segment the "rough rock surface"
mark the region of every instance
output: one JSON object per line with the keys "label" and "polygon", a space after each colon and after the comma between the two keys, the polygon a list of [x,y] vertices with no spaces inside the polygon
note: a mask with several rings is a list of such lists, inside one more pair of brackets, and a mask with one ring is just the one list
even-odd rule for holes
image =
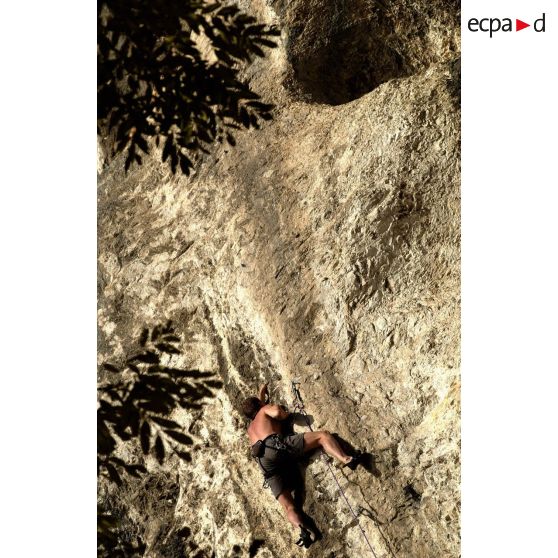
{"label": "rough rock surface", "polygon": [[156,157],[125,175],[122,160],[99,164],[99,360],[121,354],[136,338],[142,326],[171,318],[185,337],[189,365],[219,372],[226,386],[201,415],[176,417],[196,434],[200,446],[191,464],[171,462],[162,471],[152,463],[147,498],[137,485],[125,495],[148,542],[148,557],[189,556],[178,534],[185,525],[192,531],[189,539],[221,556],[283,557],[288,556],[347,557],[372,555],[321,459],[312,459],[306,470],[306,509],[325,537],[305,552],[292,544],[295,537],[273,497],[264,489],[257,465],[249,456],[244,422],[237,410],[239,400],[267,379],[275,400],[291,404],[290,381],[297,378],[315,429],[327,429],[372,455],[366,468],[336,473],[378,557],[443,558],[459,556],[460,401],[459,362],[459,7],[454,1],[404,1],[254,0],[239,3],[266,22],[277,23],[283,31],[281,47],[247,69],[255,90],[277,105],[275,118],[261,130],[239,133],[236,147],[217,146],[190,177],[172,177]]}

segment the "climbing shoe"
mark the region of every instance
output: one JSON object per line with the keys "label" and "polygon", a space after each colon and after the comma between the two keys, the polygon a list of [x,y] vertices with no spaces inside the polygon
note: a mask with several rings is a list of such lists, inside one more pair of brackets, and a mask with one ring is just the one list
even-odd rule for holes
{"label": "climbing shoe", "polygon": [[353,471],[358,467],[359,463],[361,463],[364,456],[363,452],[358,451],[352,456],[351,461],[350,461],[346,464],[343,466],[348,468]]}
{"label": "climbing shoe", "polygon": [[312,543],[315,542],[316,538],[309,529],[301,525],[300,526],[301,532],[300,537],[295,544],[300,547],[309,548]]}

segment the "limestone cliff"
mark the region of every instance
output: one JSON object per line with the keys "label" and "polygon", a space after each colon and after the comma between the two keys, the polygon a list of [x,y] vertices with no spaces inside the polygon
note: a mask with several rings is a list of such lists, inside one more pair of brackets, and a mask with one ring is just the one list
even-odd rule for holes
{"label": "limestone cliff", "polygon": [[253,88],[277,106],[275,118],[261,130],[238,133],[236,147],[217,146],[199,165],[193,177],[173,177],[155,157],[124,175],[122,160],[99,164],[99,357],[101,361],[128,348],[143,326],[170,317],[185,336],[189,365],[219,372],[226,386],[202,414],[176,417],[195,433],[200,444],[191,464],[171,462],[162,470],[151,463],[152,476],[124,494],[135,515],[130,520],[149,542],[147,557],[194,556],[183,549],[184,525],[190,528],[189,539],[220,556],[284,557],[288,556],[337,557],[372,556],[322,460],[314,458],[306,470],[306,508],[325,538],[304,552],[293,545],[294,535],[270,493],[261,489],[261,473],[249,456],[244,422],[237,410],[238,401],[267,379],[275,400],[291,404],[290,381],[297,378],[315,429],[327,429],[372,455],[368,468],[336,473],[378,557],[443,558],[459,556],[460,478],[459,285],[459,4],[449,0],[344,0],[247,0],[239,3],[259,18],[282,28],[281,47],[247,69]]}

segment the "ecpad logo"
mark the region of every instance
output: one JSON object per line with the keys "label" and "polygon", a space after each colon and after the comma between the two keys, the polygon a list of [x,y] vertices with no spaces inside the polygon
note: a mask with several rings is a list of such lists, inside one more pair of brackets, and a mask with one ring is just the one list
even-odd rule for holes
{"label": "ecpad logo", "polygon": [[[505,18],[501,19],[497,18],[484,18],[480,19],[476,18],[471,18],[468,22],[468,30],[474,32],[488,32],[491,39],[493,34],[500,31],[505,32],[509,32],[513,31],[511,18]],[[533,28],[535,32],[545,32],[545,13],[543,13],[541,17],[533,22]],[[515,19],[515,31],[520,31],[528,27],[532,25],[519,19]]]}

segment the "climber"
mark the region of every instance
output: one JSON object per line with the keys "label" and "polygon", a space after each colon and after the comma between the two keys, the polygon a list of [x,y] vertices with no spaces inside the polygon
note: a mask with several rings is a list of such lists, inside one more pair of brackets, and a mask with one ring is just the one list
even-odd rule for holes
{"label": "climber", "polygon": [[266,483],[282,506],[290,523],[301,530],[300,538],[296,545],[308,547],[316,538],[310,527],[306,525],[300,512],[296,507],[292,494],[295,487],[293,468],[296,460],[301,458],[304,454],[320,448],[350,469],[354,471],[362,458],[360,451],[351,457],[344,452],[335,438],[328,431],[297,433],[290,435],[283,435],[282,422],[290,416],[289,412],[279,405],[269,403],[268,387],[265,383],[260,389],[258,397],[249,397],[243,403],[242,408],[243,414],[251,421],[247,432],[250,440],[252,455],[259,461]]}

